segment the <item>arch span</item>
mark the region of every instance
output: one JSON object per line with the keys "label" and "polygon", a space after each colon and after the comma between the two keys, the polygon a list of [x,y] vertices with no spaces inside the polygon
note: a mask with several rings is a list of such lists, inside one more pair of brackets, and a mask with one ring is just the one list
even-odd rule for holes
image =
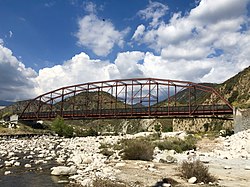
{"label": "arch span", "polygon": [[229,102],[225,99],[212,87],[206,84],[199,84],[187,81],[172,80],[152,78],[136,78],[132,79],[121,79],[86,83],[63,87],[43,94],[29,101],[27,105],[20,114],[19,118],[25,120],[49,119],[54,118],[58,115],[68,119],[91,118],[104,118],[155,117],[167,116],[171,117],[178,116],[206,116],[230,114],[233,114],[233,109]]}

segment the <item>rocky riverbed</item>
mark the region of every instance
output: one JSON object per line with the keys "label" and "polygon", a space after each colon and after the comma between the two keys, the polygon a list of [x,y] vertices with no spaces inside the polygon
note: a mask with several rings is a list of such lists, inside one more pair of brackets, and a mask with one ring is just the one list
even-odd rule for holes
{"label": "rocky riverbed", "polygon": [[[52,176],[70,176],[66,178],[56,178],[56,183],[77,183],[83,186],[90,186],[95,178],[107,178],[112,180],[123,181],[132,186],[153,186],[163,178],[170,177],[185,186],[189,185],[188,181],[180,178],[176,169],[181,162],[186,159],[199,159],[203,162],[208,165],[212,174],[219,178],[219,185],[224,186],[250,186],[250,130],[241,132],[229,137],[220,137],[214,140],[208,140],[203,146],[212,145],[211,149],[203,149],[201,144],[200,149],[178,154],[174,150],[166,151],[162,151],[157,148],[154,151],[154,158],[152,162],[142,161],[134,161],[122,160],[117,151],[110,157],[104,156],[101,152],[100,148],[101,144],[107,144],[112,145],[123,139],[129,139],[148,135],[151,133],[139,133],[134,135],[89,137],[63,138],[52,136],[45,136],[33,137],[29,139],[4,139],[0,140],[0,171],[2,176],[14,176],[17,171],[28,172],[26,171],[47,172]],[[163,133],[161,137],[172,136],[176,136],[182,138],[187,135],[183,132],[178,132],[174,133]]]}

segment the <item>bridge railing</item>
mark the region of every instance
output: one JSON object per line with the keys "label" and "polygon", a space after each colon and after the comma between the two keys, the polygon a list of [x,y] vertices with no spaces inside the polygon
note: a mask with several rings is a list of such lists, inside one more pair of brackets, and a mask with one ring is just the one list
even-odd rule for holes
{"label": "bridge railing", "polygon": [[21,119],[47,119],[54,118],[57,116],[61,116],[68,119],[73,118],[111,118],[122,117],[126,118],[133,117],[162,117],[186,116],[209,115],[207,116],[219,115],[232,114],[233,112],[229,106],[225,105],[199,105],[197,106],[182,106],[160,107],[151,107],[129,108],[108,109],[88,110],[82,110],[66,111],[40,112],[37,117],[37,114],[33,112],[24,113]]}

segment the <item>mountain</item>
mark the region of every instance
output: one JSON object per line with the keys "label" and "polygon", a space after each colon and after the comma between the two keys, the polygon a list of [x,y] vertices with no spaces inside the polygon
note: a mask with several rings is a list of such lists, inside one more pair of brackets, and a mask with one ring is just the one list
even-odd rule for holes
{"label": "mountain", "polygon": [[219,92],[223,94],[226,100],[227,99],[233,106],[237,107],[250,108],[250,66],[245,69],[223,83],[217,86],[216,88]]}
{"label": "mountain", "polygon": [[13,104],[15,102],[8,101],[0,100],[0,106],[8,106]]}
{"label": "mountain", "polygon": [[[189,96],[189,89],[185,89],[176,93],[176,95],[172,95],[169,99],[171,101],[172,101],[176,100],[176,104],[178,105],[182,105],[184,104],[186,105],[189,101],[188,102]],[[202,104],[206,99],[206,98],[210,97],[210,93],[199,90],[196,90],[196,97],[195,99],[198,104]],[[164,107],[168,106],[168,99],[166,99],[162,101],[155,105],[156,106]],[[211,87],[216,87],[217,85],[218,84],[210,83],[199,83],[199,85]],[[175,103],[171,103],[170,101],[170,105]],[[194,103],[194,100],[193,101]]]}

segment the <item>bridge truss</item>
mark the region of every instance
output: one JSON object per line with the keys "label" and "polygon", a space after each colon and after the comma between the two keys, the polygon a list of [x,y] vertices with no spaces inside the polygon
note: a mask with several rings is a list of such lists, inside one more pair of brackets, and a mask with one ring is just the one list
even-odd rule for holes
{"label": "bridge truss", "polygon": [[[138,78],[134,79],[125,79],[94,82],[87,83],[64,87],[57,89],[41,95],[31,100],[19,115],[19,119],[28,120],[51,119],[59,116],[69,119],[98,118],[124,118],[157,117],[203,116],[209,116],[231,114],[233,113],[233,108],[213,87],[186,81],[170,80],[150,78]],[[210,98],[207,102],[204,98]]]}

